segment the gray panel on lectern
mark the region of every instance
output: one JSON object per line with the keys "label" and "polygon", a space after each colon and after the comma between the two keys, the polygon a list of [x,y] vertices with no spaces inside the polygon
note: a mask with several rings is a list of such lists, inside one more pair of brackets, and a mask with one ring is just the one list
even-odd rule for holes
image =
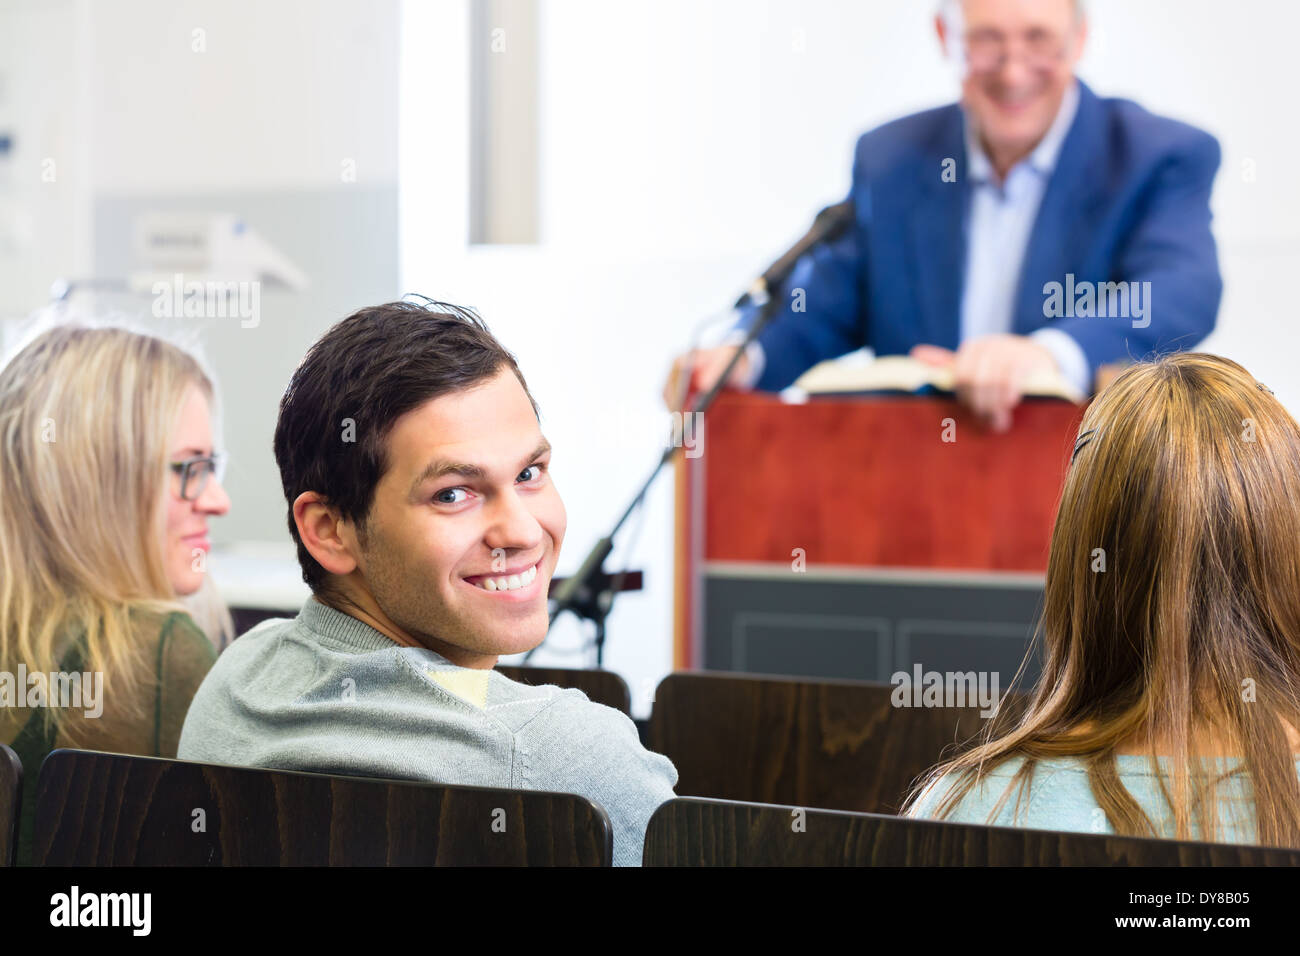
{"label": "gray panel on lectern", "polygon": [[[911,670],[918,662],[924,670],[997,672],[1001,688],[1006,689],[1029,650],[1042,599],[1042,584],[1031,582],[985,584],[958,578],[950,582],[936,576],[907,580],[864,576],[830,579],[758,572],[750,576],[735,571],[719,574],[706,570],[704,581],[704,631],[703,666],[708,669],[801,676],[888,681],[894,672]],[[1040,662],[1032,657],[1018,687],[1029,687],[1041,671]]]}
{"label": "gray panel on lectern", "polygon": [[[882,618],[839,616],[816,613],[793,614],[764,611],[748,611],[736,614],[732,621],[731,656],[732,669],[750,673],[764,673],[814,677],[823,676],[827,668],[846,673],[875,672],[889,660],[890,622]],[[800,654],[790,654],[790,636],[793,632],[798,635]]]}

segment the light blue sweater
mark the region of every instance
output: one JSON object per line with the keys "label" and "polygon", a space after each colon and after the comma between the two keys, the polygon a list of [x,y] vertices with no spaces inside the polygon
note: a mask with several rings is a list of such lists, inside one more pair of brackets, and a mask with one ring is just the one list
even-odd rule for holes
{"label": "light blue sweater", "polygon": [[[1086,769],[1082,762],[1071,758],[1038,759],[1030,785],[1022,793],[1020,784],[1015,784],[995,819],[988,816],[1009,785],[1024,759],[1009,758],[994,769],[962,798],[945,820],[951,822],[1013,826],[1034,829],[1111,834],[1115,832],[1092,793]],[[1162,795],[1159,782],[1148,757],[1140,755],[1117,755],[1117,767],[1121,782],[1155,824],[1158,835],[1170,838],[1175,836],[1172,814]],[[1219,783],[1220,842],[1249,844],[1257,841],[1251,787],[1245,772],[1238,772]],[[958,776],[950,773],[924,791],[909,816],[935,818],[937,809]],[[1220,773],[1229,773],[1237,761],[1219,757],[1216,764]],[[1193,824],[1193,839],[1199,835],[1199,828]],[[1168,767],[1167,758],[1161,758],[1161,767]]]}
{"label": "light blue sweater", "polygon": [[672,798],[678,774],[669,759],[642,748],[634,723],[620,711],[592,702],[579,690],[519,684],[494,671],[458,667],[428,649],[402,647],[364,623],[309,598],[296,619],[266,621],[234,642],[218,659],[195,695],[182,731],[177,757],[191,761],[432,781],[450,784],[563,792],[584,796],[604,807],[613,825],[614,865],[640,866],[647,821],[660,804]]}

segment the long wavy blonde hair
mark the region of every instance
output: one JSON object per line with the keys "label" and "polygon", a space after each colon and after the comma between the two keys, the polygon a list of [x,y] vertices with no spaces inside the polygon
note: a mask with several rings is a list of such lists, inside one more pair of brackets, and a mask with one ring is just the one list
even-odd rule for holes
{"label": "long wavy blonde hair", "polygon": [[[31,672],[55,672],[78,636],[84,643],[83,670],[111,675],[115,698],[126,712],[144,711],[140,688],[150,677],[152,662],[131,619],[140,612],[162,614],[186,609],[166,575],[163,548],[170,442],[188,387],[197,386],[214,402],[213,384],[192,355],[158,338],[122,329],[61,325],[42,333],[0,369],[0,666],[12,673],[21,663]],[[48,720],[56,720],[58,708],[44,708]],[[216,618],[229,620],[223,605]]]}
{"label": "long wavy blonde hair", "polygon": [[[937,803],[941,819],[996,766],[1013,756],[1025,758],[988,818],[994,820],[1018,783],[1017,806],[1040,758],[1074,757],[1085,765],[1094,797],[1118,834],[1163,836],[1120,779],[1115,758],[1120,747],[1147,753],[1179,839],[1221,840],[1218,784],[1237,768],[1248,775],[1259,844],[1300,847],[1300,785],[1289,730],[1300,729],[1300,427],[1273,396],[1238,364],[1209,354],[1183,353],[1132,366],[1103,391],[1086,411],[1061,499],[1051,544],[1040,630],[1045,669],[1021,717],[1007,710],[993,719],[975,747],[932,770],[913,792],[907,813],[927,786],[954,772],[953,784]],[[1231,755],[1227,772],[1215,767],[1214,753]]]}

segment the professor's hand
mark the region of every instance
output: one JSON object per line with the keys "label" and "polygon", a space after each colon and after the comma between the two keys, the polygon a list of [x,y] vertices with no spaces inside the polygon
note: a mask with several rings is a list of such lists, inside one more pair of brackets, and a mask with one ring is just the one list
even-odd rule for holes
{"label": "professor's hand", "polygon": [[1056,371],[1058,367],[1050,351],[1030,337],[1004,334],[975,339],[963,344],[956,353],[934,345],[919,345],[911,350],[912,357],[932,365],[952,365],[958,399],[997,432],[1004,432],[1010,429],[1012,410],[1022,400],[1024,381],[1038,369]]}
{"label": "professor's hand", "polygon": [[[679,411],[687,391],[685,384],[685,376],[690,375],[690,391],[707,392],[717,382],[736,351],[734,347],[725,346],[694,351],[678,357],[673,364],[662,393],[665,403],[671,411]],[[741,387],[748,381],[750,368],[747,355],[742,355],[728,380],[731,387]]]}

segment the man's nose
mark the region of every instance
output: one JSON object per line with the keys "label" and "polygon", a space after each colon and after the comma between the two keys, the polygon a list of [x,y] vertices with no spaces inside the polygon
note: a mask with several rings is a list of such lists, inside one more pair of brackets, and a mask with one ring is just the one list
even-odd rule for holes
{"label": "man's nose", "polygon": [[1023,52],[1013,47],[1009,52],[996,74],[999,86],[1005,90],[1015,90],[1023,88],[1033,80],[1034,72],[1028,64]]}
{"label": "man's nose", "polygon": [[497,498],[492,507],[492,517],[486,540],[490,548],[496,549],[519,550],[533,549],[540,545],[543,535],[542,527],[519,493],[513,490]]}

